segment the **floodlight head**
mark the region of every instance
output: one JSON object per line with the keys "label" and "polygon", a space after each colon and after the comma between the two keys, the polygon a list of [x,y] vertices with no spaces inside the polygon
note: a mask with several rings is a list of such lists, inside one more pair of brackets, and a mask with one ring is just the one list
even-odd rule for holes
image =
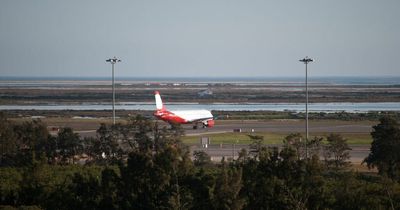
{"label": "floodlight head", "polygon": [[307,63],[311,62],[315,61],[311,58],[307,58],[309,57],[307,55],[306,57],[298,61],[305,63],[305,64],[309,64]]}
{"label": "floodlight head", "polygon": [[114,55],[114,58],[107,59],[106,62],[111,62],[109,63],[114,64],[118,62],[121,62],[121,60],[116,58]]}

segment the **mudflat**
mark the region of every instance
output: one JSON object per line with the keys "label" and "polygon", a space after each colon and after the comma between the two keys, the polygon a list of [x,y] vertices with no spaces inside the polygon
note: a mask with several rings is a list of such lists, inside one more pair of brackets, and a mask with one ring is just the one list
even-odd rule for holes
{"label": "mudflat", "polygon": [[[116,87],[116,95],[117,101],[128,102],[154,102],[153,92],[157,90],[161,92],[164,98],[168,98],[169,102],[223,103],[304,103],[304,88],[302,83],[282,83],[276,82],[262,83],[243,83],[233,82],[215,83],[166,82],[162,83],[158,82],[139,82],[129,83],[117,82]],[[65,81],[58,81],[22,84],[14,82],[9,82],[5,84],[0,82],[0,105],[53,104],[107,103],[111,103],[111,87],[108,81],[77,81],[69,83]],[[313,83],[309,83],[309,90],[310,103],[329,102],[400,102],[400,85],[386,84],[363,84],[351,85],[347,84]]]}

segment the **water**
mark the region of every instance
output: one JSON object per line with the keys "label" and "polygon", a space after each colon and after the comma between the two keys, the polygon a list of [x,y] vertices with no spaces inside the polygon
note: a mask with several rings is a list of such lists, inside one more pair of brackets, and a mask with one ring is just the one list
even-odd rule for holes
{"label": "water", "polygon": [[[149,78],[145,77],[137,78],[122,77],[116,79],[117,84],[154,83],[206,83],[221,83],[252,84],[257,83],[280,84],[284,84],[288,86],[304,86],[304,77],[260,77],[254,78],[250,77],[200,78]],[[0,77],[0,88],[17,87],[51,88],[60,87],[70,87],[90,85],[101,85],[108,88],[110,83],[110,78],[104,77],[89,77],[85,78],[65,77]],[[301,103],[251,103],[247,104],[229,103],[200,104],[194,103],[171,103],[166,106],[171,110],[179,110],[202,109],[224,111],[284,111],[305,112],[305,105]],[[381,111],[400,111],[400,102],[364,103],[310,103],[309,108],[310,112],[358,112]],[[331,85],[393,85],[400,86],[400,77],[309,77],[311,85],[317,83]],[[111,104],[101,103],[83,103],[74,105],[64,104],[16,105],[0,105],[0,110],[111,110]],[[140,102],[136,103],[126,102],[116,103],[116,109],[133,110],[154,110],[156,106],[152,103]],[[293,89],[297,87],[289,87]]]}
{"label": "water", "polygon": [[[301,103],[250,103],[246,104],[230,103],[200,104],[194,103],[171,103],[166,105],[167,109],[172,110],[183,110],[202,109],[220,111],[282,111],[305,112],[305,105]],[[400,102],[383,102],[379,103],[309,103],[309,112],[348,112],[353,113],[375,111],[400,111]],[[39,105],[0,105],[0,110],[111,110],[112,108],[111,104],[88,104],[69,105],[63,104]],[[139,103],[127,102],[125,103],[116,103],[116,110],[155,110],[155,103]]]}

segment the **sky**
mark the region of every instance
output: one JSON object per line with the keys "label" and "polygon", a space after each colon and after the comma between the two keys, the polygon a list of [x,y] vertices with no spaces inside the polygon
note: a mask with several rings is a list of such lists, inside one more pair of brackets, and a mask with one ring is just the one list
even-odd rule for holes
{"label": "sky", "polygon": [[298,61],[306,56],[316,59],[309,66],[309,76],[400,76],[400,1],[396,0],[283,0],[277,1],[259,0],[130,0],[123,1],[87,0],[0,0],[0,76],[35,77],[107,77],[111,75],[111,64],[104,62],[115,55],[123,61],[115,66],[116,77],[295,77],[304,75],[304,65]]}

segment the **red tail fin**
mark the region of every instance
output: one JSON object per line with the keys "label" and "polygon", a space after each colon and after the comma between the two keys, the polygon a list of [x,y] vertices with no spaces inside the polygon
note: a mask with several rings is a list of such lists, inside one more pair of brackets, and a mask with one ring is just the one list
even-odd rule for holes
{"label": "red tail fin", "polygon": [[155,91],[155,95],[156,107],[157,110],[165,110],[165,107],[163,103],[159,92],[157,91]]}

